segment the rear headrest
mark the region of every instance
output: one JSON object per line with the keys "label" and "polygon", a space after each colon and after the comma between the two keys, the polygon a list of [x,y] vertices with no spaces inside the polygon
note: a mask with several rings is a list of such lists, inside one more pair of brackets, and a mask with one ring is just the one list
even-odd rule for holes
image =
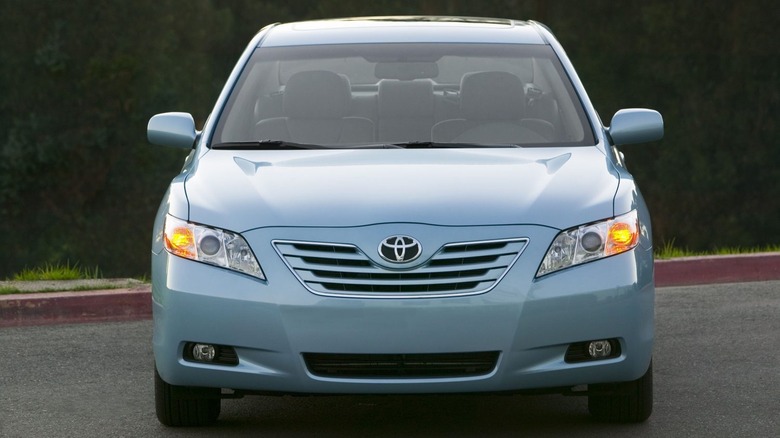
{"label": "rear headrest", "polygon": [[498,71],[494,72],[477,72],[464,75],[461,81],[460,99],[462,117],[469,119],[514,120],[522,118],[525,114],[526,103],[523,83],[518,77],[510,73]]}
{"label": "rear headrest", "polygon": [[407,118],[411,118],[421,116],[433,117],[434,109],[434,102],[433,83],[429,80],[401,81],[388,80],[381,80],[379,83],[378,94],[378,109],[380,117]]}
{"label": "rear headrest", "polygon": [[330,71],[304,71],[293,74],[286,84],[283,96],[283,109],[285,116],[293,118],[341,118],[347,114],[351,100],[350,84],[347,78]]}
{"label": "rear headrest", "polygon": [[433,78],[437,77],[439,73],[438,66],[435,62],[412,61],[410,62],[378,62],[375,66],[375,77],[382,79],[388,79],[409,80],[427,78]]}

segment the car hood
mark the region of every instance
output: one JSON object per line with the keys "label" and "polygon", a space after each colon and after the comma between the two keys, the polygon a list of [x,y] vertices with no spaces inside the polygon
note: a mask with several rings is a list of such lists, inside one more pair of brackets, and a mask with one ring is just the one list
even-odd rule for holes
{"label": "car hood", "polygon": [[544,225],[560,229],[613,216],[613,201],[620,178],[597,146],[576,148],[467,149],[405,150],[400,149],[256,151],[211,150],[202,155],[190,172],[185,185],[191,221],[241,232],[256,228],[276,226],[343,227],[385,223],[421,223],[451,226],[529,224]]}

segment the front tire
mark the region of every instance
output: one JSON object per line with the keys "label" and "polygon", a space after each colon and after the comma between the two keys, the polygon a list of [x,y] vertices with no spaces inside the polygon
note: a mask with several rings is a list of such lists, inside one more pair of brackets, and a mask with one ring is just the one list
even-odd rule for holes
{"label": "front tire", "polygon": [[653,397],[652,360],[648,369],[644,375],[636,380],[628,382],[590,385],[589,390],[593,392],[588,397],[588,405],[589,411],[594,418],[602,421],[622,423],[636,423],[645,421],[652,414]]}
{"label": "front tire", "polygon": [[222,389],[179,386],[168,384],[161,377],[155,367],[155,402],[157,419],[164,425],[176,427],[183,426],[202,426],[215,423],[220,413],[221,405],[220,393]]}

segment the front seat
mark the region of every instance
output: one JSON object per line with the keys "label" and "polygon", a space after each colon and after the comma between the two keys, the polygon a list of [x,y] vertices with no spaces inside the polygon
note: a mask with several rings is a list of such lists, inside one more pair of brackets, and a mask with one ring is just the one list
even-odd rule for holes
{"label": "front seat", "polygon": [[[468,73],[462,77],[460,93],[460,106],[461,118],[441,121],[432,127],[432,140],[437,142],[474,143],[498,144],[537,143],[547,142],[548,138],[536,129],[531,129],[531,124],[523,120],[526,113],[526,102],[523,83],[518,77],[508,72],[491,71]],[[542,122],[535,119],[533,125]]]}
{"label": "front seat", "polygon": [[347,116],[351,103],[351,89],[347,78],[330,71],[304,71],[293,74],[286,84],[282,98],[283,117],[276,117],[259,121],[255,128],[255,139],[260,140],[280,140],[301,143],[328,144],[342,144],[368,142],[374,141],[374,123],[366,118]]}

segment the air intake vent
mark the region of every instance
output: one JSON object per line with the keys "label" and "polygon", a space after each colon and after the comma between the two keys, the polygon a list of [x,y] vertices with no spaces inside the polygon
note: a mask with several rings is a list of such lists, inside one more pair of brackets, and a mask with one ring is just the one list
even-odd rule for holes
{"label": "air intake vent", "polygon": [[421,354],[335,354],[307,353],[303,354],[307,367],[312,374],[323,377],[346,378],[428,378],[463,377],[476,376],[488,374],[494,370],[500,353],[496,351],[484,352]]}
{"label": "air intake vent", "polygon": [[275,248],[299,280],[313,293],[327,296],[377,298],[400,298],[462,296],[484,293],[494,287],[516,261],[527,244],[527,239],[508,239],[502,240],[449,244],[442,247],[427,261],[412,269],[388,269],[374,262],[362,251],[354,245],[283,241],[273,241]]}

